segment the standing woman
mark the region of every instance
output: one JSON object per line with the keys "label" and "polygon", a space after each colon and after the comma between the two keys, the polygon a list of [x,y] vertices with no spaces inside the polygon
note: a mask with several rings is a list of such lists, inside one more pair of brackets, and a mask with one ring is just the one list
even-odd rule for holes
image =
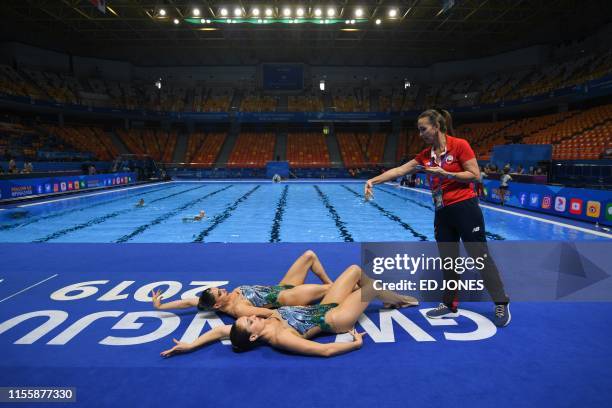
{"label": "standing woman", "polygon": [[[509,324],[511,317],[509,306],[509,299],[505,292],[497,267],[488,252],[486,241],[484,218],[471,183],[480,179],[480,173],[474,152],[466,140],[450,136],[446,131],[452,131],[452,120],[448,111],[430,109],[423,112],[418,118],[418,129],[421,137],[429,146],[406,164],[392,169],[367,181],[365,187],[365,197],[369,200],[373,195],[373,185],[385,182],[422,169],[427,173],[435,207],[434,229],[441,258],[451,257],[455,260],[459,255],[459,241],[467,242],[466,249],[472,258],[485,257],[485,266],[481,273],[485,286],[496,305],[494,322],[499,328]],[[448,290],[448,281],[459,282],[460,276],[453,269],[444,268],[444,278],[446,285],[443,302],[436,308],[427,313],[428,318],[458,317],[458,290]]]}
{"label": "standing woman", "polygon": [[500,202],[501,206],[504,206],[505,198],[509,187],[508,182],[513,180],[512,179],[512,178],[509,174],[510,168],[508,167],[504,167],[503,172],[503,174],[500,179],[499,192]]}

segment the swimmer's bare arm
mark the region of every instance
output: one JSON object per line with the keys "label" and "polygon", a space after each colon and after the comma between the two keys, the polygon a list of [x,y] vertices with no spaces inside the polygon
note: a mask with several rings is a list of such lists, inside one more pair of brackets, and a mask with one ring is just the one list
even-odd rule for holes
{"label": "swimmer's bare arm", "polygon": [[241,304],[235,306],[233,315],[237,318],[244,316],[248,316],[257,315],[255,316],[266,318],[273,314],[275,312],[271,309],[269,309],[258,307]]}
{"label": "swimmer's bare arm", "polygon": [[362,338],[365,333],[359,333],[354,329],[350,332],[353,337],[353,341],[349,343],[328,343],[324,344],[309,340],[299,337],[287,330],[278,335],[273,345],[282,349],[299,354],[316,356],[329,357],[349,352],[361,348],[362,344]]}
{"label": "swimmer's bare arm", "polygon": [[365,195],[366,199],[372,198],[372,187],[377,184],[383,183],[387,181],[392,180],[410,173],[414,173],[417,169],[419,163],[413,159],[403,165],[389,170],[384,173],[377,176],[367,181],[365,187]]}
{"label": "swimmer's bare arm", "polygon": [[175,354],[183,353],[192,351],[209,343],[229,337],[231,325],[224,325],[222,326],[218,326],[200,336],[192,343],[181,342],[175,339],[172,339],[176,345],[170,349],[164,351],[159,354],[163,357],[169,357]]}
{"label": "swimmer's bare arm", "polygon": [[163,295],[161,294],[161,290],[151,292],[152,297],[152,301],[155,308],[159,310],[176,309],[181,309],[193,307],[197,307],[198,299],[196,298],[183,299],[162,304],[161,301],[163,299]]}

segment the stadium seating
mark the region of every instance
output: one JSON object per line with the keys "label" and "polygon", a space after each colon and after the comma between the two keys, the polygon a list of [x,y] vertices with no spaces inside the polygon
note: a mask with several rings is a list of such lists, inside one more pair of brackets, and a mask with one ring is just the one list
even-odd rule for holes
{"label": "stadium seating", "polygon": [[208,167],[212,166],[215,162],[218,156],[226,137],[225,133],[209,133],[207,134],[199,132],[190,135],[185,160],[186,163],[195,164],[199,166]]}
{"label": "stadium seating", "polygon": [[336,135],[342,159],[346,168],[364,167],[368,165],[368,161],[364,153],[363,146],[361,145],[359,137],[353,133],[337,133]]}
{"label": "stadium seating", "polygon": [[168,163],[172,161],[175,146],[177,139],[177,131],[172,131],[168,132],[160,130],[142,129],[132,129],[128,131],[124,130],[118,130],[117,133],[130,152],[134,154],[145,154],[150,156],[155,160],[159,162]]}
{"label": "stadium seating", "polygon": [[273,133],[245,133],[240,134],[230,155],[228,162],[228,167],[264,167],[267,162],[273,159],[276,138]]}
{"label": "stadium seating", "polygon": [[323,111],[324,107],[323,103],[319,95],[307,95],[303,96],[288,96],[288,111],[293,112],[319,112]]}
{"label": "stadium seating", "polygon": [[244,112],[271,112],[276,111],[276,107],[278,106],[278,101],[276,97],[264,96],[260,96],[253,94],[249,94],[243,98],[241,103],[240,110]]}
{"label": "stadium seating", "polygon": [[287,141],[287,159],[292,167],[330,167],[330,162],[329,154],[324,135],[320,133],[289,133]]}

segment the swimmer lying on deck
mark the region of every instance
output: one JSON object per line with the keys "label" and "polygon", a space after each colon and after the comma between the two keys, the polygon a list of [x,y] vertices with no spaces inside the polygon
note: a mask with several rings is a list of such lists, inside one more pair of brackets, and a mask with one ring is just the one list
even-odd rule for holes
{"label": "swimmer lying on deck", "polygon": [[[360,316],[374,298],[378,298],[386,304],[396,307],[416,306],[419,302],[414,298],[389,291],[378,291],[374,289],[373,281],[364,274],[358,266],[352,265],[344,271],[332,285],[319,305],[303,306],[285,306],[273,311],[269,317],[264,319],[255,315],[241,317],[232,325],[218,326],[202,335],[192,343],[180,342],[174,339],[176,346],[161,353],[162,357],[169,357],[177,353],[188,352],[214,341],[229,337],[235,351],[247,351],[261,343],[266,343],[273,347],[298,354],[322,356],[328,357],[348,352],[361,347],[363,334],[356,331],[354,326]],[[323,332],[338,333],[350,332],[354,340],[349,343],[330,343],[324,344],[309,340],[309,339]],[[358,290],[353,290],[357,284]]]}
{"label": "swimmer lying on deck", "polygon": [[[152,292],[153,304],[156,309],[178,309],[196,307],[200,310],[218,310],[236,318],[243,316],[257,315],[267,317],[272,314],[272,308],[276,308],[281,306],[306,305],[319,300],[324,296],[332,283],[330,279],[316,254],[309,249],[299,257],[292,265],[278,285],[271,286],[249,285],[239,286],[230,293],[225,289],[215,287],[204,290],[199,298],[184,299],[161,304],[162,297],[161,291]],[[324,284],[304,284],[307,274],[310,269]]]}

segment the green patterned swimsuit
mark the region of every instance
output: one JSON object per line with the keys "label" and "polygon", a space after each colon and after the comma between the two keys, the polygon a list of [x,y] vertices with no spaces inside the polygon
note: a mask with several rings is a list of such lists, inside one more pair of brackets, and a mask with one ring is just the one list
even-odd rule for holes
{"label": "green patterned swimsuit", "polygon": [[256,307],[268,307],[277,308],[281,306],[278,302],[278,296],[281,291],[293,288],[295,286],[289,285],[276,285],[272,286],[250,285],[241,285],[239,288],[243,296],[248,300]]}
{"label": "green patterned swimsuit", "polygon": [[339,305],[336,303],[330,303],[328,304],[324,304],[305,306],[285,306],[281,307],[277,310],[281,316],[288,324],[302,335],[303,335],[315,326],[319,326],[323,331],[332,332],[333,330],[325,320],[326,313]]}

